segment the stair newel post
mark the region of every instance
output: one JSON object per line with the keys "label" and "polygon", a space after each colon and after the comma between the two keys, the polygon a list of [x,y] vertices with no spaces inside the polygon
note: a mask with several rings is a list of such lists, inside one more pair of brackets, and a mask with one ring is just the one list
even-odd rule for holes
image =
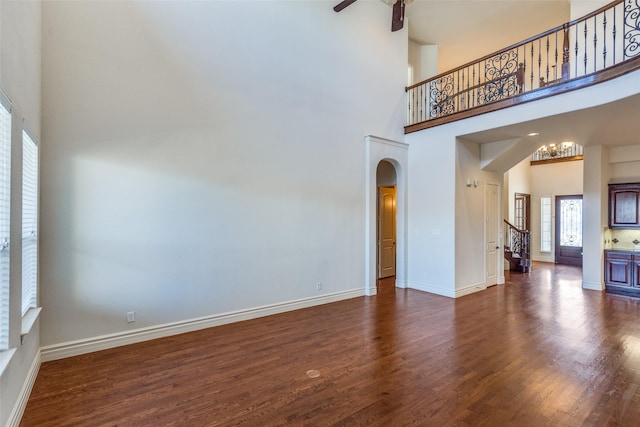
{"label": "stair newel post", "polygon": [[569,31],[570,27],[568,23],[565,23],[563,26],[564,33],[563,44],[563,51],[562,74],[562,80],[566,80],[570,78],[570,50]]}

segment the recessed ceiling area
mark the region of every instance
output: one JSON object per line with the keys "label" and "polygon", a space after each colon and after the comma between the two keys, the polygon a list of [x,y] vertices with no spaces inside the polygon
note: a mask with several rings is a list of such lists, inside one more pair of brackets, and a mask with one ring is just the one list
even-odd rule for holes
{"label": "recessed ceiling area", "polygon": [[[637,118],[637,113],[640,109],[640,93],[620,100],[598,106],[538,119],[461,136],[466,139],[480,144],[518,138],[530,138],[535,141],[538,146],[566,141],[572,141],[583,146],[600,145],[608,147],[634,145],[639,144],[640,128],[640,122]],[[531,137],[526,135],[534,132],[539,134]]]}

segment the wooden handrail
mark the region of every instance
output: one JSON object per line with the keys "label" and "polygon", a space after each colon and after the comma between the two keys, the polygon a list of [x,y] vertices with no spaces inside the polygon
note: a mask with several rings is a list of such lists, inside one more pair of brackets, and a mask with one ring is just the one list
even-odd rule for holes
{"label": "wooden handrail", "polygon": [[509,222],[508,220],[504,219],[503,218],[504,223],[510,227],[521,233],[529,233],[529,231],[527,230],[520,229],[514,225]]}
{"label": "wooden handrail", "polygon": [[640,56],[634,58],[607,68],[601,71],[583,76],[563,81],[554,85],[550,85],[536,89],[497,101],[463,110],[447,115],[405,126],[405,134],[419,131],[452,122],[487,113],[505,108],[538,100],[565,93],[579,89],[589,87],[627,74],[635,71],[640,70]]}

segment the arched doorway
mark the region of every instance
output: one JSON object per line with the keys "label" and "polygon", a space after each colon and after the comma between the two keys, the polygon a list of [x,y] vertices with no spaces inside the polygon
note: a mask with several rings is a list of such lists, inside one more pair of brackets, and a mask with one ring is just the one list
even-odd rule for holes
{"label": "arched doorway", "polygon": [[377,286],[379,291],[381,285],[388,286],[391,284],[395,285],[396,267],[396,236],[397,232],[396,227],[396,206],[397,176],[395,168],[390,162],[384,160],[378,163],[376,174],[377,185],[377,265],[376,269],[377,275]]}
{"label": "arched doorway", "polygon": [[407,234],[406,230],[407,218],[407,189],[408,145],[404,143],[367,135],[365,139],[366,151],[366,174],[365,191],[366,211],[365,222],[366,226],[365,245],[365,278],[364,291],[365,295],[373,295],[377,294],[378,258],[377,242],[378,230],[377,214],[378,210],[378,165],[383,161],[391,165],[395,172],[396,183],[395,202],[395,228],[396,234],[395,257],[395,286],[400,287],[407,287]]}

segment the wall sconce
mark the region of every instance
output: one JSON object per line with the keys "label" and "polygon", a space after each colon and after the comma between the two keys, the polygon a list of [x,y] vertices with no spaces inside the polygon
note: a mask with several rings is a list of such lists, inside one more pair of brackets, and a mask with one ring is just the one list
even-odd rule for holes
{"label": "wall sconce", "polygon": [[474,179],[473,184],[474,188],[477,188],[479,184],[479,181],[476,179]]}
{"label": "wall sconce", "polygon": [[466,180],[466,185],[467,187],[471,187],[472,183],[471,185],[471,180],[469,179]]}

